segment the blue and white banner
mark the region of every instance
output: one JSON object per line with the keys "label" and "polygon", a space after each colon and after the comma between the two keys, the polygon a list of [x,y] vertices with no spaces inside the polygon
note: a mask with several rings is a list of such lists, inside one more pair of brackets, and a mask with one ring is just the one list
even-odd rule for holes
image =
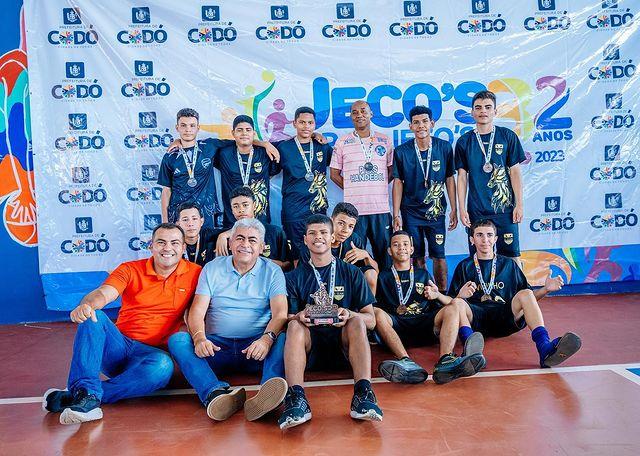
{"label": "blue and white banner", "polygon": [[[437,121],[432,134],[453,143],[473,126],[469,105],[474,92],[487,88],[497,93],[499,124],[516,130],[528,156],[523,166],[525,219],[520,226],[521,246],[526,250],[640,244],[638,224],[640,148],[640,85],[636,66],[640,56],[639,1],[498,0],[374,0],[332,3],[310,1],[152,1],[27,0],[25,4],[30,77],[33,142],[39,216],[40,273],[110,270],[123,261],[145,256],[152,229],[160,219],[158,165],[167,146],[175,136],[175,113],[182,107],[193,107],[201,114],[202,136],[230,138],[230,122],[239,113],[256,118],[256,130],[262,139],[278,140],[293,136],[292,118],[295,108],[306,104],[316,109],[318,129],[332,140],[352,129],[348,106],[357,99],[366,99],[372,107],[374,128],[391,136],[396,145],[409,139],[408,112],[416,104],[429,104]],[[460,225],[447,239],[447,254],[466,252],[466,237]],[[279,178],[272,180],[272,219],[279,223]],[[329,192],[332,205],[342,197],[335,187]]]}

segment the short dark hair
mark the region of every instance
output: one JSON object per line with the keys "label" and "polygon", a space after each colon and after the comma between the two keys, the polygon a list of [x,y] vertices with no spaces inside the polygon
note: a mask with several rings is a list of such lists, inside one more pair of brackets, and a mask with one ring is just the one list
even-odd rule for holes
{"label": "short dark hair", "polygon": [[393,232],[390,237],[390,244],[394,237],[403,235],[408,236],[412,245],[413,245],[413,239],[409,232],[408,232],[404,230],[398,230],[394,232]]}
{"label": "short dark hair", "polygon": [[185,117],[194,117],[199,123],[199,116],[198,112],[191,108],[183,108],[178,111],[176,117],[176,123],[178,123],[180,118]]}
{"label": "short dark hair", "polygon": [[472,223],[469,230],[469,234],[472,238],[473,236],[476,228],[483,227],[492,227],[494,231],[494,234],[497,234],[497,228],[496,226],[491,220],[487,219],[481,219]]}
{"label": "short dark hair", "polygon": [[313,214],[306,219],[305,224],[305,235],[309,226],[315,224],[324,224],[330,227],[330,232],[333,233],[333,223],[331,219],[327,216],[323,214]]}
{"label": "short dark hair", "polygon": [[197,209],[198,213],[199,213],[200,217],[203,217],[203,213],[200,205],[197,203],[190,201],[186,201],[188,202],[184,202],[178,206],[177,210],[178,218],[180,217],[180,213],[185,210],[193,209]]}
{"label": "short dark hair", "polygon": [[180,231],[182,238],[183,243],[185,239],[185,234],[183,229],[179,226],[177,224],[171,223],[161,223],[154,228],[152,232],[152,241],[153,239],[154,241],[156,232],[161,229],[168,230],[179,230],[179,233]]}
{"label": "short dark hair", "polygon": [[305,113],[314,115],[313,116],[314,120],[316,119],[316,114],[315,112],[312,108],[305,106],[297,108],[294,115],[294,120],[297,120],[300,115]]}
{"label": "short dark hair", "polygon": [[434,120],[433,117],[432,111],[430,108],[423,105],[417,105],[412,108],[409,113],[409,122],[411,122],[414,116],[423,115],[425,114],[428,115],[430,120]]}
{"label": "short dark hair", "polygon": [[252,128],[256,128],[254,126],[254,122],[252,118],[246,115],[239,115],[234,118],[232,128],[234,129],[241,123],[246,123],[250,124]]}
{"label": "short dark hair", "polygon": [[344,214],[354,219],[358,220],[359,216],[358,210],[356,208],[353,204],[345,202],[341,202],[336,205],[332,213],[332,217],[335,217],[340,214]]}
{"label": "short dark hair", "polygon": [[246,186],[238,186],[231,191],[229,195],[229,201],[231,201],[236,198],[241,196],[249,198],[254,202],[255,202],[255,196],[253,192],[250,187]]}
{"label": "short dark hair", "polygon": [[482,99],[488,99],[492,100],[495,109],[496,105],[496,97],[494,93],[490,91],[486,90],[485,90],[477,92],[474,96],[473,95],[471,107],[473,108],[474,105],[477,100]]}

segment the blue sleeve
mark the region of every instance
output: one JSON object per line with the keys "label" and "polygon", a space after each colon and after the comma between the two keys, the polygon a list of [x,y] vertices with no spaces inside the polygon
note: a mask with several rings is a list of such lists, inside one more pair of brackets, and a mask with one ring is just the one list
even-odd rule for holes
{"label": "blue sleeve", "polygon": [[284,274],[281,269],[281,268],[270,262],[269,266],[273,266],[273,273],[271,277],[271,283],[269,291],[269,298],[271,299],[279,295],[287,295],[287,289],[286,282]]}
{"label": "blue sleeve", "polygon": [[455,152],[455,169],[463,169],[469,173],[469,168],[466,153],[467,153],[462,143],[464,140],[464,136],[460,138],[456,141]]}
{"label": "blue sleeve", "polygon": [[166,187],[171,188],[173,183],[173,171],[172,167],[169,163],[170,159],[170,154],[166,153],[163,157],[161,163],[157,181],[159,185]]}
{"label": "blue sleeve", "polygon": [[402,150],[397,150],[401,148],[396,148],[393,159],[393,169],[392,173],[393,177],[399,179],[403,181],[405,180],[404,175],[404,166],[402,156]]}
{"label": "blue sleeve", "polygon": [[368,305],[373,305],[376,301],[367,283],[363,273],[357,267],[349,267],[352,278],[352,292],[350,309],[360,310]]}
{"label": "blue sleeve", "polygon": [[518,136],[514,132],[510,132],[510,138],[508,142],[507,157],[507,166],[511,167],[517,164],[524,162],[526,159],[524,151],[522,145]]}
{"label": "blue sleeve", "polygon": [[288,303],[288,314],[296,314],[301,310],[300,306],[304,304],[300,298],[296,285],[296,276],[298,275],[291,272],[285,275]]}
{"label": "blue sleeve", "polygon": [[462,261],[457,266],[454,273],[449,287],[448,294],[452,298],[456,297],[459,291],[466,282],[464,279],[464,275]]}
{"label": "blue sleeve", "polygon": [[198,282],[195,293],[200,295],[212,297],[212,292],[211,287],[209,281],[209,272],[211,268],[212,263],[207,263],[203,268],[199,276]]}
{"label": "blue sleeve", "polygon": [[445,145],[445,163],[446,161],[445,168],[445,178],[451,177],[455,175],[454,156],[452,147],[448,141]]}

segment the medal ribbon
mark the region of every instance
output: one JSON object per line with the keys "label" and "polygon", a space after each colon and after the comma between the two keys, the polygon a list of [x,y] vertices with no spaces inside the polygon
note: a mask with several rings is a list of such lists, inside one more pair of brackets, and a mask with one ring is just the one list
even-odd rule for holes
{"label": "medal ribbon", "polygon": [[194,174],[197,158],[199,150],[197,143],[194,146],[193,152],[190,160],[187,158],[187,154],[185,150],[181,148],[180,150],[188,173],[189,179],[194,179]]}
{"label": "medal ribbon", "polygon": [[[200,235],[198,235],[198,239],[197,241],[195,254],[194,261],[192,262],[197,263],[198,256],[200,249]],[[191,261],[189,257],[188,249],[186,247],[185,250],[184,257],[187,261]]]}
{"label": "medal ribbon", "polygon": [[490,160],[494,142],[495,134],[495,125],[491,132],[489,141],[488,152],[485,148],[480,135],[477,129],[478,128],[474,129],[475,134],[480,148],[484,156],[485,164],[490,164]]}
{"label": "medal ribbon", "polygon": [[354,136],[358,138],[360,142],[361,148],[363,152],[365,159],[366,162],[370,162],[372,161],[373,153],[373,148],[374,136],[372,131],[369,138],[370,140],[368,150],[366,150],[364,143],[362,139],[357,133],[358,132],[354,131]]}
{"label": "medal ribbon", "polygon": [[417,158],[419,164],[422,171],[424,177],[425,189],[427,186],[428,178],[430,171],[431,166],[432,146],[432,140],[427,150],[427,159],[426,170],[422,157],[421,153],[417,144],[417,140],[414,139],[414,145]]}
{"label": "medal ribbon", "polygon": [[242,158],[240,153],[236,150],[239,168],[243,184],[243,186],[247,186],[248,184],[251,171],[251,167],[254,151],[252,146],[248,159],[246,169],[243,166]]}
{"label": "medal ribbon", "polygon": [[410,276],[410,281],[408,290],[406,295],[404,295],[400,278],[395,266],[392,266],[391,269],[394,276],[396,285],[396,289],[398,296],[399,302],[401,306],[406,306],[406,304],[409,300],[414,286],[414,268],[412,264],[409,274]]}
{"label": "medal ribbon", "polygon": [[301,144],[296,136],[294,140],[305,166],[306,172],[308,174],[312,173],[312,164],[315,156],[314,153],[313,140],[310,141],[309,145],[310,149],[310,153],[309,162],[307,162],[306,156]]}
{"label": "medal ribbon", "polygon": [[[335,288],[336,272],[336,265],[337,263],[335,258],[332,258],[330,276],[329,284],[330,290],[328,290],[329,299],[331,304],[333,304]],[[317,270],[313,264],[312,260],[310,258],[309,263],[311,266],[315,276],[317,282],[320,288],[325,287],[325,285],[321,278],[320,274]]]}
{"label": "medal ribbon", "polygon": [[492,261],[491,270],[490,283],[487,285],[484,281],[482,274],[477,256],[477,253],[475,253],[473,259],[474,259],[474,263],[479,280],[482,289],[484,293],[489,296],[494,287],[496,271],[497,255],[494,254]]}

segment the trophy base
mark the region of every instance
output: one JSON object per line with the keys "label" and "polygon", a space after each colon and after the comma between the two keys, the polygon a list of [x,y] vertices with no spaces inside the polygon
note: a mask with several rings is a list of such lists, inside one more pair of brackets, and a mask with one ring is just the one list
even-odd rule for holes
{"label": "trophy base", "polygon": [[311,320],[312,324],[317,325],[331,325],[339,322],[341,320],[336,316],[331,316],[327,317],[323,317],[311,318]]}

